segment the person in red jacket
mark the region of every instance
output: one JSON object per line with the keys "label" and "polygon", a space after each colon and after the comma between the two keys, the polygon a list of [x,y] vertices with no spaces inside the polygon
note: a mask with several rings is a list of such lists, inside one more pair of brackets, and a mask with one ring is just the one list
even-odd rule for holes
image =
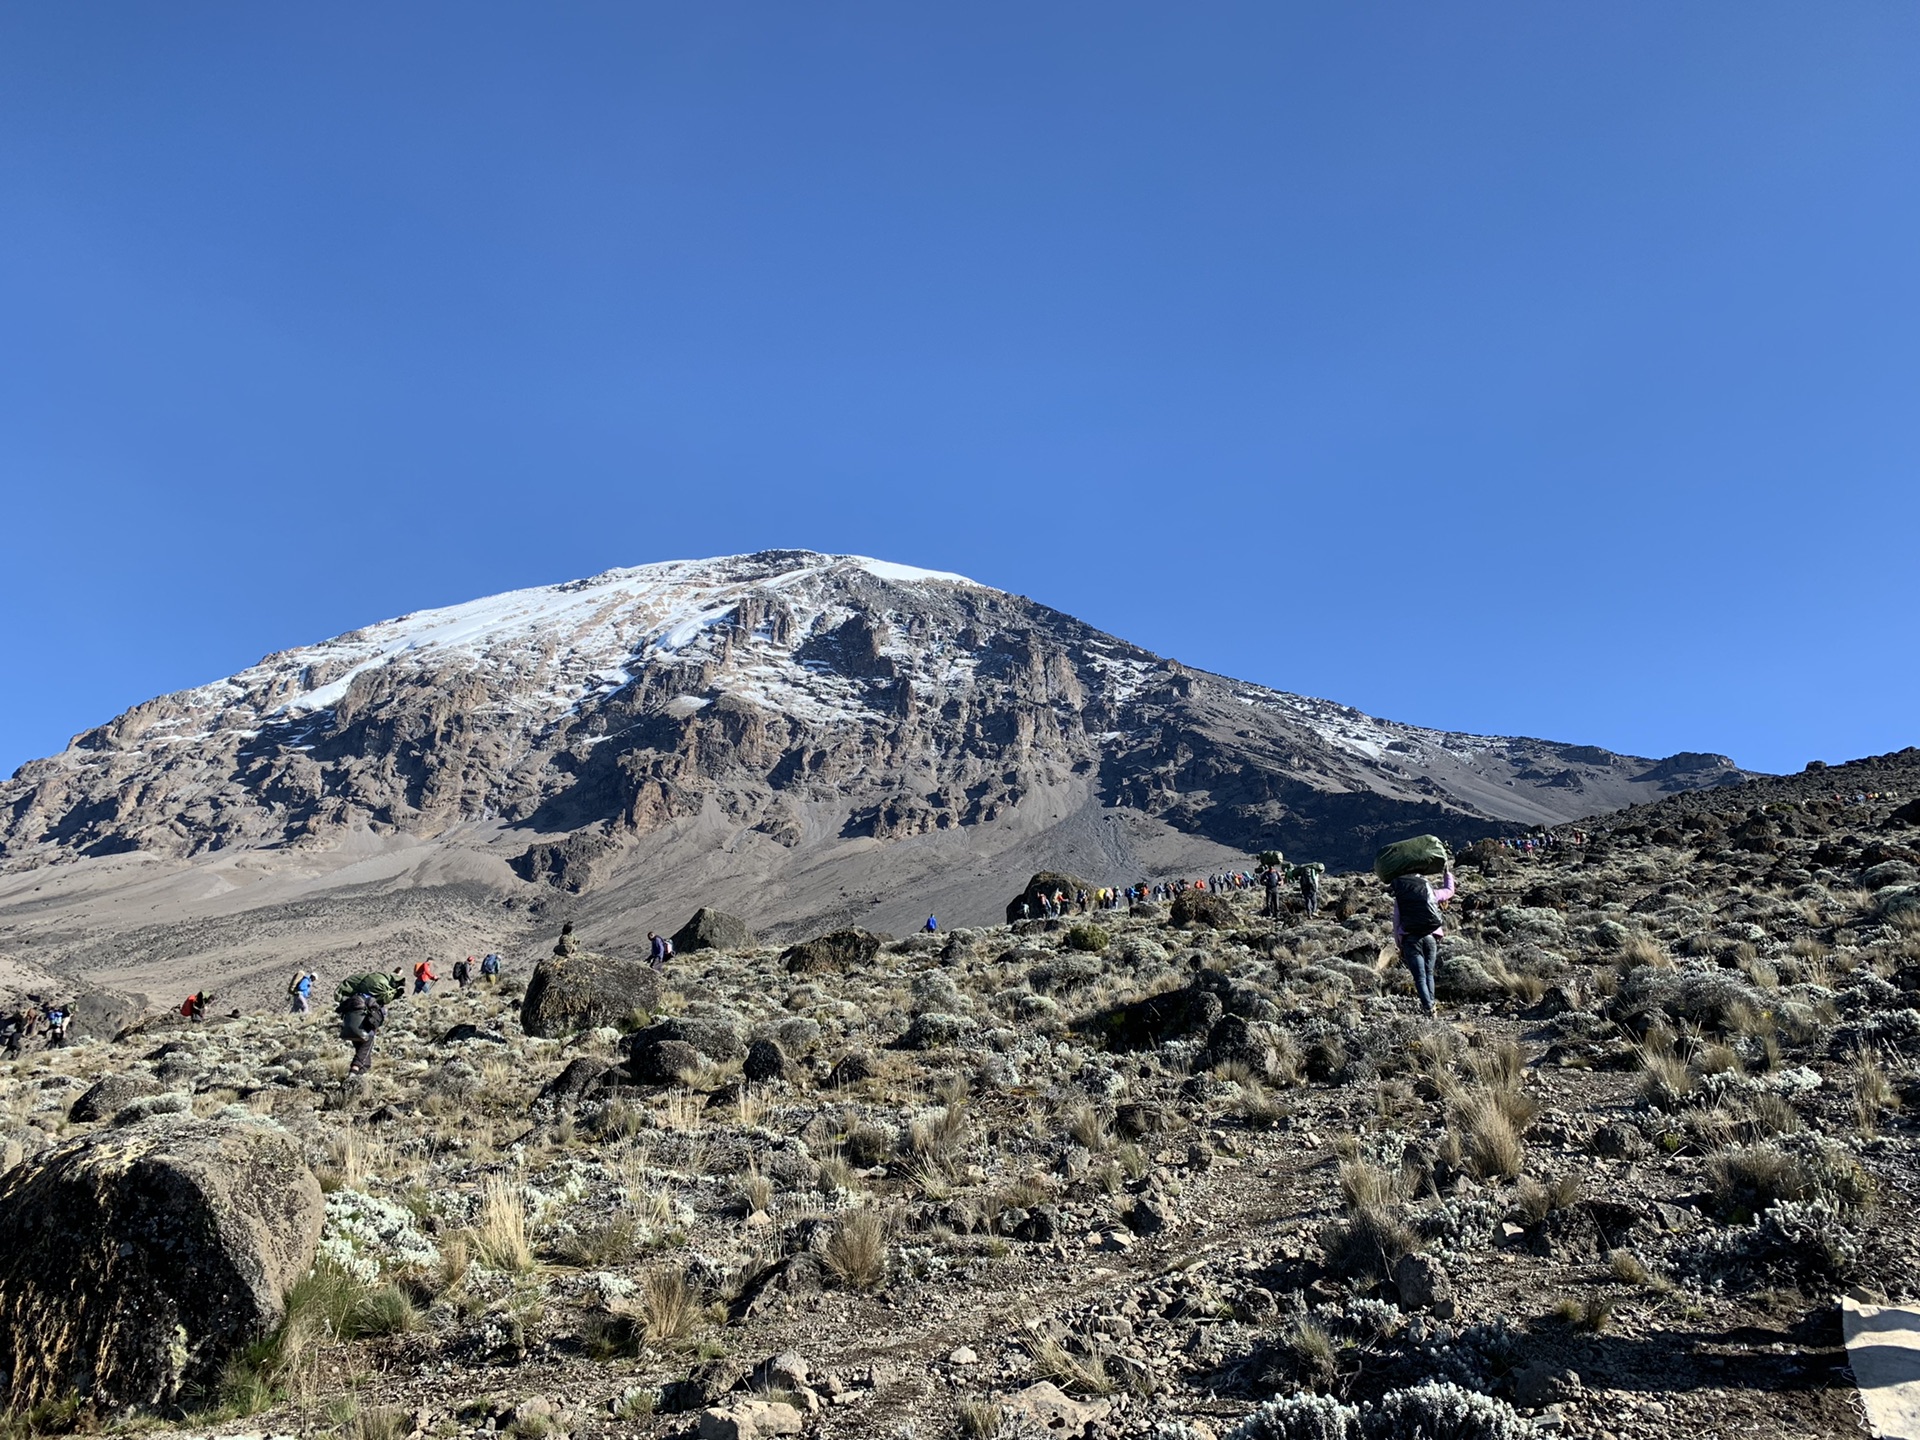
{"label": "person in red jacket", "polygon": [[431,984],[439,978],[432,968],[430,960],[423,960],[414,965],[414,994],[424,995],[430,992]]}

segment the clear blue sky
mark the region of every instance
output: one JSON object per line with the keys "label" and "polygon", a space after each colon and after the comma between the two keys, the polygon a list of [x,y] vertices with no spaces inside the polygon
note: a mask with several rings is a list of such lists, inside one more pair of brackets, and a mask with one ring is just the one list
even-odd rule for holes
{"label": "clear blue sky", "polygon": [[0,10],[0,772],[139,701],[384,616],[630,563],[795,545],[967,572],[1193,664],[1433,726],[1550,736],[1647,754],[1702,748],[1775,770],[1920,742],[1913,647],[1920,381],[1920,8],[1903,0],[1693,3],[811,4],[33,4]]}

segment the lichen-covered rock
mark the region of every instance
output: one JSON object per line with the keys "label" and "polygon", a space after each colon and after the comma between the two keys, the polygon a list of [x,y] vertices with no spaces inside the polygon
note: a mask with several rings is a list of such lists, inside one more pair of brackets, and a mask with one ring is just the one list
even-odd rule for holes
{"label": "lichen-covered rock", "polygon": [[592,1028],[616,1025],[636,1014],[651,1014],[659,1004],[662,988],[661,976],[646,964],[580,951],[568,957],[552,956],[536,965],[521,1004],[521,1026],[528,1035],[550,1038]]}
{"label": "lichen-covered rock", "polygon": [[634,1079],[648,1084],[675,1084],[699,1068],[702,1062],[701,1052],[685,1042],[658,1036],[648,1036],[643,1039],[637,1036],[630,1047],[627,1069]]}
{"label": "lichen-covered rock", "polygon": [[618,1067],[598,1057],[579,1056],[569,1062],[562,1072],[544,1085],[536,1097],[534,1104],[556,1106],[576,1101],[599,1089],[618,1073]]}
{"label": "lichen-covered rock", "polygon": [[726,1062],[742,1056],[742,1043],[739,1026],[729,1014],[708,1012],[684,1014],[663,1019],[632,1037],[637,1044],[643,1036],[685,1042],[707,1059],[717,1062]]}
{"label": "lichen-covered rock", "polygon": [[819,971],[844,971],[868,963],[877,953],[887,937],[855,927],[830,933],[789,947],[781,957],[786,969],[793,973],[809,973]]}
{"label": "lichen-covered rock", "polygon": [[756,943],[755,936],[744,921],[737,917],[708,907],[701,907],[670,939],[676,954],[685,954],[707,949],[732,950],[749,948]]}
{"label": "lichen-covered rock", "polygon": [[150,1076],[137,1071],[104,1076],[80,1095],[68,1112],[68,1120],[77,1123],[90,1123],[111,1119],[131,1101],[158,1093],[160,1085]]}
{"label": "lichen-covered rock", "polygon": [[901,1048],[919,1050],[937,1048],[953,1044],[978,1030],[977,1022],[968,1017],[930,1010],[914,1017],[899,1043]]}
{"label": "lichen-covered rock", "polygon": [[1277,1070],[1274,1034],[1269,1026],[1234,1015],[1225,1015],[1209,1029],[1205,1047],[1195,1068],[1208,1069],[1225,1065],[1243,1067],[1257,1078],[1271,1079]]}
{"label": "lichen-covered rock", "polygon": [[754,1083],[763,1083],[785,1078],[788,1068],[787,1056],[777,1041],[768,1037],[762,1037],[749,1045],[741,1070],[745,1079]]}
{"label": "lichen-covered rock", "polygon": [[1230,927],[1237,922],[1232,904],[1226,896],[1198,890],[1183,890],[1174,897],[1169,916],[1170,922],[1177,927],[1194,925],[1217,929]]}
{"label": "lichen-covered rock", "polygon": [[701,1066],[702,1061],[726,1062],[741,1056],[740,1031],[732,1020],[720,1014],[689,1014],[666,1018],[631,1035],[624,1043],[629,1074],[642,1083],[670,1085]]}
{"label": "lichen-covered rock", "polygon": [[17,1408],[76,1392],[108,1407],[151,1407],[172,1402],[189,1388],[212,1380],[229,1357],[279,1323],[287,1288],[311,1267],[325,1216],[322,1192],[291,1137],[271,1123],[167,1118],[101,1131],[47,1152],[7,1173],[0,1185],[0,1367],[9,1375],[7,1402]]}

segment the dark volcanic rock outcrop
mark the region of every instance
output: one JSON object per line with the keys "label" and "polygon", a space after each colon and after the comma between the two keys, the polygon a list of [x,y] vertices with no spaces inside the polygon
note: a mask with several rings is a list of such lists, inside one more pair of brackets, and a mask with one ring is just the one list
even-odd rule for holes
{"label": "dark volcanic rock outcrop", "polygon": [[311,1267],[323,1220],[322,1191],[290,1136],[272,1125],[184,1118],[152,1120],[87,1136],[15,1168],[0,1186],[0,1367],[11,1377],[7,1401],[16,1408],[77,1393],[107,1406],[158,1407],[215,1378],[226,1359],[279,1323],[287,1289]]}
{"label": "dark volcanic rock outcrop", "polygon": [[708,907],[702,907],[670,939],[676,954],[685,954],[707,949],[728,950],[749,948],[756,943],[756,938],[745,922],[737,917]]}
{"label": "dark volcanic rock outcrop", "polygon": [[794,973],[805,973],[824,970],[843,971],[865,964],[877,954],[886,937],[858,928],[848,928],[790,946],[780,957],[787,970]]}
{"label": "dark volcanic rock outcrop", "polygon": [[521,1006],[521,1024],[527,1035],[553,1037],[592,1027],[617,1025],[636,1014],[650,1014],[659,1004],[662,987],[660,975],[645,964],[587,952],[578,952],[567,957],[553,956],[538,963],[531,977]]}

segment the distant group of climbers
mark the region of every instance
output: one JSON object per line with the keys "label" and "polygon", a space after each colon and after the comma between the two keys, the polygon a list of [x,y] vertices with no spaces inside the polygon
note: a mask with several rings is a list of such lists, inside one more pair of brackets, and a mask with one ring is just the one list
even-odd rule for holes
{"label": "distant group of climbers", "polygon": [[[1022,919],[1039,918],[1058,918],[1067,914],[1116,909],[1123,903],[1121,895],[1132,896],[1133,890],[1122,891],[1115,887],[1099,887],[1093,890],[1077,890],[1070,893],[1062,889],[1055,889],[1051,894],[1043,893],[1029,899],[1024,898],[1018,903]],[[931,915],[926,928],[930,934],[938,925]]]}
{"label": "distant group of climbers", "polygon": [[0,1015],[0,1041],[4,1041],[4,1053],[10,1057],[21,1055],[31,1040],[43,1037],[47,1049],[67,1046],[74,1017],[74,1009],[71,1003],[47,1002],[37,995],[28,995],[16,1008]]}
{"label": "distant group of climbers", "polygon": [[1496,843],[1516,854],[1529,856],[1538,853],[1554,851],[1569,847],[1584,847],[1588,842],[1588,833],[1578,828],[1563,832],[1552,830],[1530,833],[1516,837],[1500,837]]}
{"label": "distant group of climbers", "polygon": [[[348,976],[335,989],[336,1014],[341,1023],[341,1037],[355,1046],[350,1073],[365,1073],[372,1064],[373,1038],[386,1019],[386,1007],[407,993],[404,968],[396,965],[391,973],[365,972]],[[468,955],[452,964],[451,979],[464,990],[477,978],[489,985],[497,984],[502,969],[499,955],[491,952],[480,958]],[[310,1014],[319,977],[313,970],[304,970],[292,976],[286,988],[289,1014]],[[217,997],[210,989],[191,993],[180,1005],[178,1013],[193,1023],[203,1023]],[[412,994],[426,996],[440,977],[429,958],[412,965]],[[65,1043],[64,1023],[52,1043]]]}

